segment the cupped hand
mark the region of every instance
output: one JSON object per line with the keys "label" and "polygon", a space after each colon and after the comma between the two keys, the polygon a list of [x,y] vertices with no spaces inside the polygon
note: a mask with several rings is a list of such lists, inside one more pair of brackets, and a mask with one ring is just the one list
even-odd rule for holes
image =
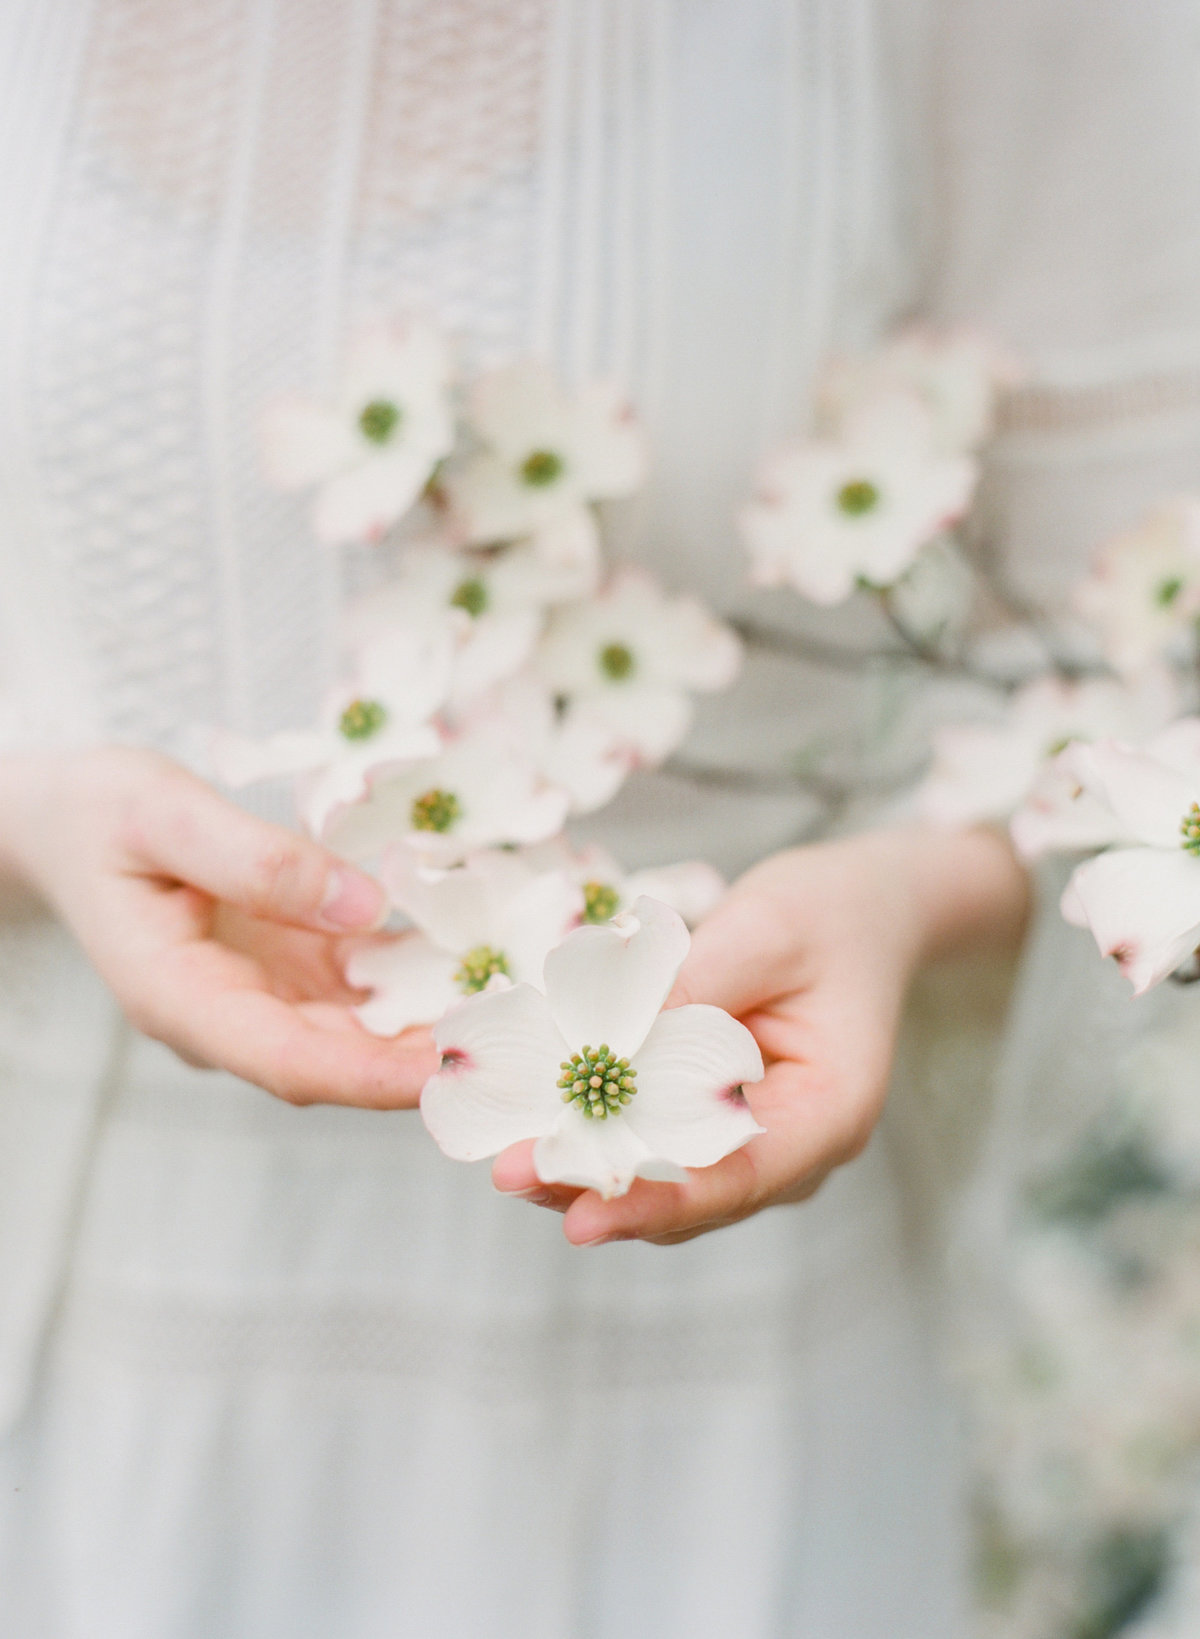
{"label": "cupped hand", "polygon": [[346,946],[378,926],[386,910],[381,886],[314,843],[245,813],[177,765],[149,753],[113,749],[68,756],[8,759],[0,793],[0,851],[9,866],[51,903],[74,933],[135,1027],[167,1044],[190,1063],[229,1071],[296,1105],[321,1102],[388,1108],[413,1106],[438,1060],[428,1032],[412,1031],[394,1041],[380,1041],[362,1029],[352,1010],[359,997],[342,978]]}
{"label": "cupped hand", "polygon": [[861,1153],[882,1111],[905,994],[922,960],[992,938],[1009,942],[1018,935],[1025,914],[1026,881],[1003,840],[987,832],[940,837],[916,830],[879,833],[776,855],[743,876],[697,932],[668,1006],[700,1001],[723,1007],[748,1025],[764,1054],[765,1079],[744,1089],[762,1134],[712,1167],[693,1171],[687,1185],[636,1180],[628,1195],[606,1202],[595,1192],[539,1183],[533,1168],[531,1143],[514,1146],[497,1157],[492,1173],[497,1189],[565,1213],[565,1234],[576,1245],[637,1238],[668,1245],[738,1221],[769,1205],[800,1201],[813,1193],[833,1169]]}

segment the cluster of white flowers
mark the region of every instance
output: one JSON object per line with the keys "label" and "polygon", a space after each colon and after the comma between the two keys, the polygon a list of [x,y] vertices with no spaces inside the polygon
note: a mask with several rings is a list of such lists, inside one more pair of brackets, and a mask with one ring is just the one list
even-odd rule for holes
{"label": "cluster of white flowers", "polygon": [[[763,1072],[750,1034],[717,1009],[682,1009],[655,1023],[688,941],[686,926],[712,908],[725,884],[698,862],[629,876],[609,856],[575,850],[562,833],[568,818],[607,804],[634,769],[661,764],[688,732],[695,693],[725,688],[740,669],[740,640],[690,596],[670,594],[639,568],[607,569],[601,552],[603,507],[638,490],[648,473],[647,437],[627,401],[607,383],[566,393],[542,364],[519,361],[460,386],[445,337],[431,324],[413,319],[371,326],[352,340],[335,394],[327,401],[295,394],[268,407],[261,430],[265,476],[278,487],[313,493],[312,528],[330,547],[369,548],[388,571],[382,585],[349,603],[344,622],[345,668],[315,727],[252,741],[224,732],[213,737],[213,770],[228,785],[295,775],[300,818],[313,836],[382,877],[401,930],[364,944],[348,959],[347,978],[369,995],[357,1011],[365,1029],[384,1036],[438,1023],[447,1064],[422,1099],[428,1127],[448,1154],[465,1158],[487,1153],[495,1132],[539,1138],[540,1173],[618,1193],[639,1173],[681,1178],[680,1165],[709,1165],[757,1130],[735,1088]],[[560,1058],[610,1053],[618,1058],[588,1070],[586,1092],[563,1104]],[[553,1033],[536,1011],[548,1005],[560,1032],[552,1074],[533,1071],[531,1053]]]}

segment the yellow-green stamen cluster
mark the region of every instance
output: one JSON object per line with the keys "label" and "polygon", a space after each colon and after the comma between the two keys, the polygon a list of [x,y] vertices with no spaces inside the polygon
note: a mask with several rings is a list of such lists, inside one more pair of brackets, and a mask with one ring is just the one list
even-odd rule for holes
{"label": "yellow-green stamen cluster", "polygon": [[857,479],[844,483],[837,495],[837,505],[844,514],[853,517],[861,516],[875,509],[880,499],[880,492],[869,479]]}
{"label": "yellow-green stamen cluster", "polygon": [[455,982],[465,994],[475,994],[485,989],[490,979],[497,974],[510,978],[510,971],[505,954],[489,945],[480,945],[465,953],[455,975]]}
{"label": "yellow-green stamen cluster", "polygon": [[451,606],[460,608],[473,617],[479,616],[487,607],[489,599],[487,587],[483,580],[477,577],[472,577],[464,580],[457,586],[450,599]]}
{"label": "yellow-green stamen cluster", "polygon": [[442,833],[448,832],[461,815],[461,804],[454,793],[434,787],[414,799],[411,812],[411,823],[414,830]]}
{"label": "yellow-green stamen cluster", "polygon": [[633,671],[636,663],[634,653],[623,643],[615,642],[603,647],[599,652],[598,661],[601,671],[613,681],[624,681]]}
{"label": "yellow-green stamen cluster", "polygon": [[564,466],[563,458],[553,451],[545,450],[535,450],[529,454],[521,466],[520,474],[525,483],[533,487],[545,487],[553,483],[561,476]]}
{"label": "yellow-green stamen cluster", "polygon": [[339,721],[339,730],[343,737],[352,741],[365,740],[373,736],[386,725],[387,711],[380,702],[368,699],[355,699],[344,710]]}
{"label": "yellow-green stamen cluster", "polygon": [[557,1082],[564,1103],[573,1103],[587,1119],[605,1119],[620,1112],[636,1094],[636,1070],[632,1069],[627,1058],[615,1056],[606,1043],[594,1049],[586,1045],[560,1066],[563,1073]]}
{"label": "yellow-green stamen cluster", "polygon": [[582,889],[584,899],[583,922],[597,924],[607,922],[616,914],[621,900],[618,891],[609,884],[596,880],[589,880],[583,884]]}
{"label": "yellow-green stamen cluster", "polygon": [[1183,839],[1182,845],[1185,850],[1200,856],[1200,804],[1193,802],[1181,822],[1180,828]]}
{"label": "yellow-green stamen cluster", "polygon": [[389,440],[402,418],[401,409],[393,402],[381,399],[372,401],[363,408],[359,416],[359,427],[364,437],[373,443],[381,445]]}

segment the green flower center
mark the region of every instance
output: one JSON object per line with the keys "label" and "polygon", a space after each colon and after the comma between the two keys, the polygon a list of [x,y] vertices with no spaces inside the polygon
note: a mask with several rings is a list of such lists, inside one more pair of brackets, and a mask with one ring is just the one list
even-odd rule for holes
{"label": "green flower center", "polygon": [[618,891],[609,884],[596,880],[589,880],[583,884],[584,907],[583,918],[584,923],[600,924],[608,921],[616,914],[620,901]]}
{"label": "green flower center", "polygon": [[1175,576],[1162,581],[1155,590],[1155,601],[1159,607],[1165,609],[1169,608],[1176,602],[1184,587],[1183,577]]}
{"label": "green flower center", "polygon": [[622,681],[629,677],[635,667],[635,655],[625,644],[617,642],[608,644],[599,651],[598,662],[601,671],[612,681]]}
{"label": "green flower center", "polygon": [[359,417],[359,427],[364,437],[374,444],[382,445],[389,440],[402,419],[402,410],[392,401],[380,399],[369,402],[361,411]]}
{"label": "green flower center", "polygon": [[451,606],[462,609],[473,618],[479,616],[487,608],[489,601],[488,589],[483,580],[477,577],[472,577],[463,580],[457,587],[450,598]]}
{"label": "green flower center", "polygon": [[339,722],[339,729],[344,738],[351,741],[361,741],[371,738],[385,726],[388,714],[384,706],[378,701],[366,699],[355,699],[344,709]]}
{"label": "green flower center", "polygon": [[1181,822],[1180,829],[1183,840],[1182,845],[1184,849],[1196,855],[1200,855],[1200,804],[1193,802]]}
{"label": "green flower center", "polygon": [[837,506],[847,516],[858,517],[873,511],[878,505],[881,499],[879,490],[869,479],[856,479],[843,484],[837,495]]}
{"label": "green flower center", "polygon": [[411,823],[414,830],[441,833],[447,833],[461,816],[461,805],[455,793],[436,788],[432,788],[414,799],[411,812]]}
{"label": "green flower center", "polygon": [[480,945],[466,952],[455,974],[455,981],[465,994],[475,994],[485,989],[491,977],[497,974],[509,977],[510,971],[505,954],[489,945]]}
{"label": "green flower center", "polygon": [[1046,758],[1055,758],[1065,750],[1076,738],[1072,735],[1063,735],[1050,742],[1046,747],[1045,754]]}
{"label": "green flower center", "polygon": [[564,1103],[574,1104],[587,1119],[605,1119],[620,1112],[636,1093],[636,1070],[632,1069],[627,1058],[617,1058],[605,1043],[595,1049],[585,1046],[560,1066],[563,1073],[557,1082]]}
{"label": "green flower center", "polygon": [[533,487],[546,487],[553,483],[561,476],[565,464],[561,456],[550,450],[535,450],[529,454],[520,467],[520,474],[524,482]]}

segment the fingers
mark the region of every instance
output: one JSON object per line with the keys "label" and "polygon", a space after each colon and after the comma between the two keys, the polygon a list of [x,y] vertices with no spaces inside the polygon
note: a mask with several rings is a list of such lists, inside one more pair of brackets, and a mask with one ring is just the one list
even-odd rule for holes
{"label": "fingers", "polygon": [[371,930],[387,915],[386,896],[381,885],[313,842],[244,812],[198,780],[179,770],[170,770],[139,786],[128,806],[123,837],[133,870],[152,870],[195,886],[258,917],[324,931]]}

